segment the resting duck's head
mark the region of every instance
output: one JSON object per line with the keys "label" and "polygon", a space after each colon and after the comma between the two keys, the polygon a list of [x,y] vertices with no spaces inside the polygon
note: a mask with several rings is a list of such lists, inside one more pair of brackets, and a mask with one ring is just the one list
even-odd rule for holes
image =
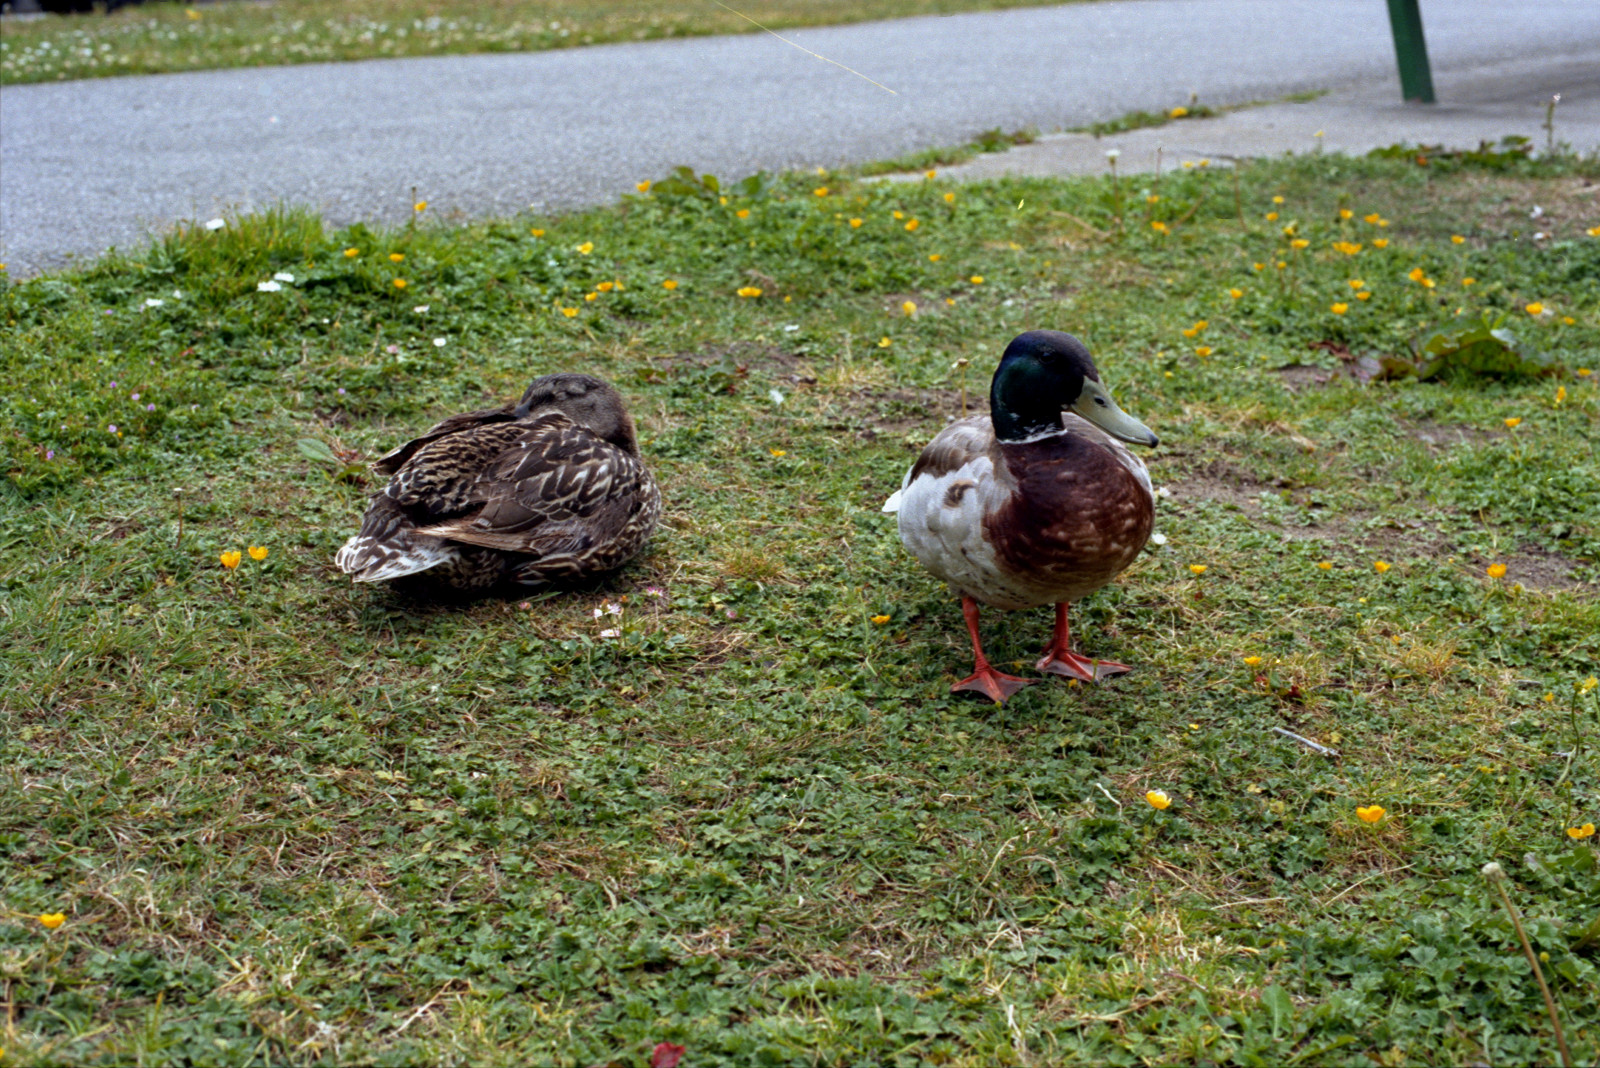
{"label": "resting duck's head", "polygon": [[1121,441],[1156,446],[1157,436],[1139,420],[1121,410],[1102,383],[1089,351],[1076,337],[1059,331],[1039,330],[1020,334],[1008,345],[993,378],[991,388],[991,416],[997,437],[1002,441],[1018,441],[1062,429],[1062,411],[1072,411]]}
{"label": "resting duck's head", "polygon": [[580,373],[559,373],[535,378],[512,413],[519,419],[547,411],[559,411],[600,437],[633,454],[638,453],[634,427],[620,395],[610,384],[596,377]]}

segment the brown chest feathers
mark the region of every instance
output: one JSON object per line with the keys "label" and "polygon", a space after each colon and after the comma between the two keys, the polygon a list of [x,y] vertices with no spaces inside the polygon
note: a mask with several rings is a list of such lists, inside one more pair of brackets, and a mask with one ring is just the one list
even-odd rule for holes
{"label": "brown chest feathers", "polygon": [[1016,487],[1006,502],[984,519],[986,532],[1004,570],[1030,575],[1046,584],[1056,575],[1064,586],[1099,588],[1132,563],[1149,538],[1154,523],[1153,501],[1143,482],[1104,445],[1069,432],[1026,443],[999,443],[1001,458]]}

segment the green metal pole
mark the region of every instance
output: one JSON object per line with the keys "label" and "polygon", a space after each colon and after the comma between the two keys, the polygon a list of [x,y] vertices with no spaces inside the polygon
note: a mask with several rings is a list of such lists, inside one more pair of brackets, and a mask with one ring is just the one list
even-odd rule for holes
{"label": "green metal pole", "polygon": [[1417,0],[1387,0],[1395,45],[1403,98],[1408,102],[1435,103],[1435,97],[1419,8]]}

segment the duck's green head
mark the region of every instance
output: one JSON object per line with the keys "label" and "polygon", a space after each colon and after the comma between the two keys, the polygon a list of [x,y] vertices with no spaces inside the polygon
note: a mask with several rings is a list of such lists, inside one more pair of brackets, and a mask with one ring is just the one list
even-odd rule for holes
{"label": "duck's green head", "polygon": [[1062,429],[1062,411],[1072,411],[1120,440],[1152,446],[1159,444],[1156,435],[1140,421],[1122,410],[1101,383],[1098,372],[1088,349],[1075,337],[1059,331],[1039,330],[1020,334],[1007,346],[991,383],[991,418],[1000,441],[1017,441]]}

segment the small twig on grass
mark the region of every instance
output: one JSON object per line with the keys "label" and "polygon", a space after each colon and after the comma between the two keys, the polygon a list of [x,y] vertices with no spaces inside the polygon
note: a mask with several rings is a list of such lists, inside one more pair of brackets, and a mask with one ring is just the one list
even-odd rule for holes
{"label": "small twig on grass", "polygon": [[1533,951],[1518,914],[1504,886],[1505,874],[1499,863],[1490,862],[1481,869],[1481,873],[1496,888],[1515,929],[1526,957],[1531,967],[1543,997],[1547,1013],[1553,1027],[1558,1048],[1564,1068],[1571,1068],[1573,1062],[1567,1046],[1554,999],[1545,980],[1537,957]]}
{"label": "small twig on grass", "polygon": [[1274,727],[1274,732],[1301,743],[1319,754],[1330,757],[1340,757],[1340,751],[1328,747],[1280,727]]}

